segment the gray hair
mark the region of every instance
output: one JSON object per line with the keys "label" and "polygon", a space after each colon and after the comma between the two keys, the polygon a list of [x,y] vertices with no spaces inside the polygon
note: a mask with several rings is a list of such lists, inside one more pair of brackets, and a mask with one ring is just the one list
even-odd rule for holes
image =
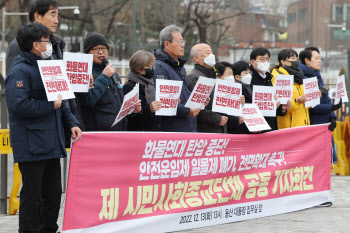
{"label": "gray hair", "polygon": [[196,46],[192,47],[190,54],[191,60],[194,61],[194,56],[196,56],[200,58],[201,56],[201,54],[197,48],[194,47]]}
{"label": "gray hair", "polygon": [[182,31],[182,28],[181,28],[176,25],[170,25],[161,30],[159,37],[160,43],[161,48],[164,49],[164,42],[167,41],[172,42],[173,38],[172,32],[173,33],[175,31],[179,32],[181,35]]}

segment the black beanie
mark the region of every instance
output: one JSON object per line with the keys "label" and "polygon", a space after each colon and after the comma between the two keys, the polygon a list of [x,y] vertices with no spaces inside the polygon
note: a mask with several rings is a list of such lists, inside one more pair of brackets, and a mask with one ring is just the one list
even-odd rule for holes
{"label": "black beanie", "polygon": [[84,53],[88,53],[91,48],[97,45],[105,45],[109,50],[109,47],[106,38],[102,35],[96,32],[91,32],[87,34],[84,40]]}

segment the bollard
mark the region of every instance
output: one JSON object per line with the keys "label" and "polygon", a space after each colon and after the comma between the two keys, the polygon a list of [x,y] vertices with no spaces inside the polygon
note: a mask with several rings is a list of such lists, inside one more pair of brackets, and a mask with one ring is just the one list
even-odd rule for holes
{"label": "bollard", "polygon": [[13,184],[11,192],[9,199],[9,215],[15,215],[19,209],[19,202],[18,198],[17,198],[21,183],[21,173],[19,169],[18,163],[15,163],[13,173]]}

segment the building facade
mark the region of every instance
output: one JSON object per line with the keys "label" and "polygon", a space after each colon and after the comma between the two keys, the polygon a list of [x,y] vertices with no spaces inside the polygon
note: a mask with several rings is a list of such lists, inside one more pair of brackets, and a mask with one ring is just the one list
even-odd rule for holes
{"label": "building facade", "polygon": [[[288,42],[301,44],[303,47],[310,46],[315,46],[319,47],[324,51],[339,51],[350,48],[350,0],[300,0],[289,5],[287,12],[287,22]],[[344,23],[346,23],[346,27],[344,27]]]}

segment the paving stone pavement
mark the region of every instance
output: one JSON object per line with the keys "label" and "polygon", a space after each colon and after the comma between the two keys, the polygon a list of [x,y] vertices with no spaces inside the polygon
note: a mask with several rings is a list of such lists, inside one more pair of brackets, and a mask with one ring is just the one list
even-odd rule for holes
{"label": "paving stone pavement", "polygon": [[[314,233],[323,232],[346,233],[350,232],[350,177],[332,176],[332,194],[333,206],[329,207],[315,207],[295,212],[244,221],[207,227],[183,231],[178,231],[178,233],[209,233],[218,232],[227,233],[232,232],[249,233],[253,232],[262,233],[286,232],[295,233]],[[17,232],[18,224],[18,214],[13,216],[5,215],[0,215],[0,233],[13,233]],[[59,226],[62,227],[64,206],[62,205],[58,221]]]}

